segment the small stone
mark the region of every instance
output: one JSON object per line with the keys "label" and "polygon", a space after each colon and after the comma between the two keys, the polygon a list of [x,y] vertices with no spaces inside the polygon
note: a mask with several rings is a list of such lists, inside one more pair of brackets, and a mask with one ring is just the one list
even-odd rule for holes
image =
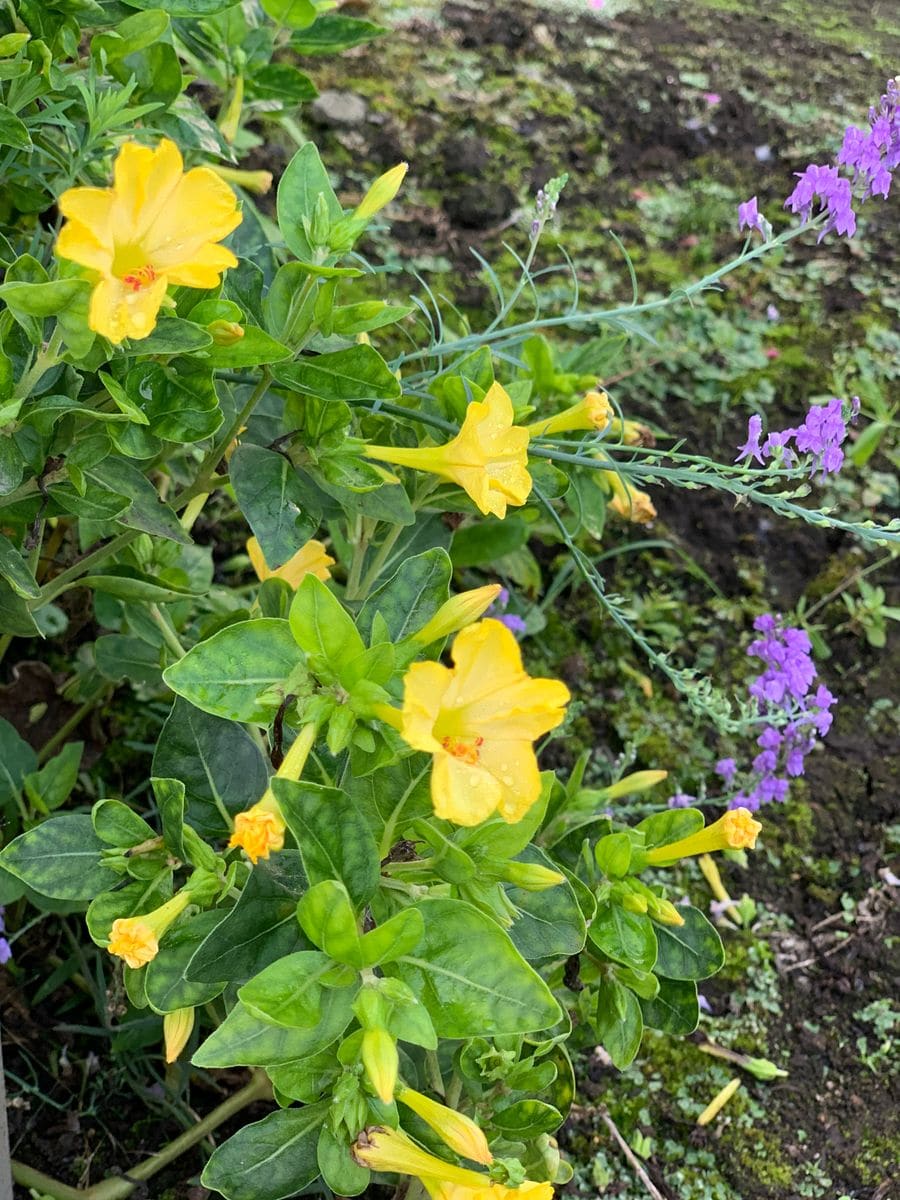
{"label": "small stone", "polygon": [[368,107],[365,101],[354,93],[335,90],[324,90],[313,103],[311,110],[314,116],[324,124],[339,126],[355,126],[365,121],[368,113]]}

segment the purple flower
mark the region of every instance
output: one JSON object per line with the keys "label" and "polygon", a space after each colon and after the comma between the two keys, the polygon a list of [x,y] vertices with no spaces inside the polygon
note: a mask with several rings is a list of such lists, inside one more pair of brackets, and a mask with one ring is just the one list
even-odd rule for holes
{"label": "purple flower", "polygon": [[900,163],[900,88],[895,78],[888,81],[885,95],[881,96],[879,106],[869,109],[869,131],[862,130],[853,125],[847,127],[837,161],[853,169],[855,182],[864,183],[863,201],[873,195],[888,196],[894,171]]}
{"label": "purple flower", "polygon": [[737,767],[734,758],[723,758],[718,761],[715,766],[716,773],[727,783],[731,781],[736,773]]}
{"label": "purple flower", "polygon": [[757,197],[753,196],[752,198],[738,205],[738,217],[739,231],[746,229],[749,231],[755,230],[762,231],[762,217],[758,210],[757,201]]}
{"label": "purple flower", "polygon": [[691,807],[695,802],[696,798],[688,794],[678,792],[668,799],[668,807],[673,808],[684,808]]}
{"label": "purple flower", "polygon": [[766,309],[766,317],[771,322],[777,322],[780,318],[780,312],[774,303],[770,303]]}
{"label": "purple flower", "polygon": [[803,172],[795,173],[798,181],[793,191],[787,199],[784,206],[800,216],[803,221],[810,220],[817,200],[819,213],[825,212],[829,216],[818,237],[819,242],[832,229],[842,236],[852,237],[856,228],[856,217],[852,205],[852,189],[850,181],[840,176],[837,167],[811,164]]}
{"label": "purple flower", "polygon": [[712,92],[706,92],[702,94],[705,101],[710,107],[717,105],[721,102],[721,97],[718,93]]}
{"label": "purple flower", "polygon": [[496,618],[517,636],[523,635],[526,631],[526,622],[520,617],[514,614],[504,614]]}
{"label": "purple flower", "polygon": [[[5,965],[12,957],[12,950],[8,940],[4,937],[0,936],[0,966]],[[0,935],[5,931],[4,915],[5,909],[0,905]]]}
{"label": "purple flower", "polygon": [[709,1001],[702,993],[698,993],[697,998],[699,1008],[702,1012],[709,1013],[713,1011]]}
{"label": "purple flower", "polygon": [[764,466],[763,452],[760,443],[760,438],[762,431],[762,420],[759,415],[755,414],[749,418],[747,439],[745,443],[738,447],[738,456],[735,461],[738,462],[744,458],[757,461]]}

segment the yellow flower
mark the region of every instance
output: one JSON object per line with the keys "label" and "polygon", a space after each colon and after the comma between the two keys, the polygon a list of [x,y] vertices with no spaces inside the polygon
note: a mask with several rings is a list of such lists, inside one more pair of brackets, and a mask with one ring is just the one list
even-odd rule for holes
{"label": "yellow flower", "polygon": [[494,383],[481,401],[469,404],[463,424],[458,435],[444,446],[415,448],[369,445],[365,450],[368,457],[432,473],[464,489],[482,513],[504,518],[509,504],[516,506],[524,504],[531,492],[532,481],[527,469],[528,430],[514,425],[511,399],[502,387]]}
{"label": "yellow flower", "polygon": [[436,614],[413,636],[416,641],[426,646],[441,638],[447,637],[477,620],[482,616],[496,599],[502,590],[501,584],[494,584],[467,591],[454,596],[442,605]]}
{"label": "yellow flower", "polygon": [[470,1118],[404,1085],[397,1093],[397,1098],[414,1112],[439,1135],[448,1147],[462,1157],[487,1165],[494,1161],[486,1138],[480,1127]]}
{"label": "yellow flower", "polygon": [[725,813],[719,820],[678,841],[649,850],[646,856],[649,865],[665,865],[686,857],[726,849],[753,848],[762,826],[745,807],[739,807]]}
{"label": "yellow flower", "polygon": [[551,1184],[525,1180],[518,1189],[491,1182],[487,1175],[465,1168],[454,1166],[421,1149],[401,1130],[371,1126],[361,1133],[351,1149],[357,1162],[376,1171],[409,1175],[419,1178],[433,1200],[552,1200],[553,1189]]}
{"label": "yellow flower", "polygon": [[113,922],[107,948],[109,953],[122,958],[129,967],[138,969],[155,958],[159,949],[159,940],[169,927],[191,902],[190,892],[183,891],[150,913],[128,918],[119,918]]}
{"label": "yellow flower", "polygon": [[319,540],[311,539],[286,562],[275,570],[269,569],[256,537],[251,537],[245,545],[255,572],[261,582],[273,577],[285,580],[295,590],[307,574],[311,573],[324,582],[330,578],[330,567],[336,561],[327,554],[325,547]]}
{"label": "yellow flower", "polygon": [[408,170],[408,163],[402,162],[383,174],[373,183],[360,203],[352,214],[353,218],[360,220],[368,220],[394,199],[398,192]]}
{"label": "yellow flower", "polygon": [[578,403],[550,417],[531,424],[527,428],[531,437],[553,435],[564,432],[595,429],[603,431],[609,426],[613,416],[613,410],[605,391],[588,392]]}
{"label": "yellow flower", "polygon": [[365,1029],[363,1035],[361,1049],[361,1057],[369,1083],[383,1103],[388,1104],[392,1102],[399,1071],[399,1055],[396,1042],[387,1031],[381,1028]]}
{"label": "yellow flower", "polygon": [[520,649],[513,634],[499,621],[488,619],[461,630],[452,646],[453,669],[436,662],[413,663],[405,677],[400,732],[407,744],[434,755],[431,788],[435,815],[467,827],[481,823],[495,811],[508,823],[518,822],[537,800],[542,786],[532,742],[561,723],[570,694],[564,684],[555,680],[530,678],[523,668]]}
{"label": "yellow flower", "polygon": [[655,519],[657,512],[648,494],[631,486],[617,471],[602,471],[598,474],[612,493],[612,497],[608,502],[608,507],[620,516],[634,523],[645,524]]}
{"label": "yellow flower", "polygon": [[177,1059],[187,1042],[195,1023],[195,1011],[193,1007],[186,1007],[164,1014],[163,1025],[165,1052],[165,1061],[170,1064]]}
{"label": "yellow flower", "polygon": [[261,859],[267,859],[272,851],[280,851],[284,846],[286,826],[282,816],[280,808],[274,798],[268,800],[264,798],[247,810],[236,815],[234,828],[229,841],[229,847],[241,847],[254,865]]}
{"label": "yellow flower", "polygon": [[155,150],[129,141],[122,146],[115,162],[113,188],[78,187],[66,190],[59,198],[59,208],[66,220],[57,239],[56,254],[90,269],[97,281],[91,297],[88,322],[91,329],[118,344],[125,338],[142,339],[151,333],[169,285],[211,289],[219,285],[222,270],[238,265],[232,252],[218,244],[241,223],[235,194],[211,169],[202,166],[184,173],[182,156],[174,143],[164,138]]}

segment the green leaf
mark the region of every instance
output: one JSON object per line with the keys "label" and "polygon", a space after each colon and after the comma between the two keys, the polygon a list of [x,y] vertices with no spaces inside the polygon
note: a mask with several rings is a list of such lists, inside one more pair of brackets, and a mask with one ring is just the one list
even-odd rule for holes
{"label": "green leaf", "polygon": [[294,105],[315,99],[319,93],[313,81],[305,74],[293,66],[283,63],[272,63],[256,71],[248,82],[248,86],[252,95],[267,99],[277,99],[284,105]]}
{"label": "green leaf", "polygon": [[[529,891],[509,885],[505,886],[507,896],[519,914],[509,932],[512,942],[527,961],[550,957],[568,957],[579,952],[584,948],[586,936],[585,922],[574,890],[569,882],[540,891]],[[517,856],[517,861],[540,865],[552,870],[558,869],[551,859],[535,846],[530,846]]]}
{"label": "green leaf", "polygon": [[5,105],[0,105],[0,145],[8,146],[20,150],[27,150],[32,148],[32,142],[26,125]]}
{"label": "green leaf", "polygon": [[317,1146],[317,1156],[318,1166],[324,1182],[336,1196],[349,1197],[358,1195],[365,1191],[370,1182],[371,1172],[366,1168],[359,1165],[352,1157],[350,1151],[349,1140],[346,1134],[340,1138],[334,1134],[328,1124],[324,1124],[321,1128]]}
{"label": "green leaf", "polygon": [[320,1017],[322,996],[325,989],[323,979],[335,970],[335,964],[328,955],[317,951],[301,951],[275,961],[238,990],[238,997],[251,1014],[263,1020],[294,1028],[308,1029],[316,1025]]}
{"label": "green leaf", "polygon": [[699,1007],[696,982],[688,980],[684,981],[664,978],[659,978],[659,991],[655,997],[648,999],[640,999],[644,1022],[647,1026],[675,1036],[687,1036],[697,1028],[699,1021]]}
{"label": "green leaf", "polygon": [[265,13],[278,25],[294,29],[304,29],[313,24],[317,16],[317,9],[312,0],[259,0]]}
{"label": "green leaf", "polygon": [[211,369],[187,358],[175,358],[164,364],[156,362],[143,362],[133,367],[126,378],[125,384],[128,397],[147,417],[150,432],[163,439],[188,444],[211,436],[223,422]]}
{"label": "green leaf", "polygon": [[20,879],[36,892],[52,899],[75,901],[89,900],[109,886],[111,873],[100,864],[100,854],[105,845],[94,833],[91,817],[86,814],[66,814],[54,817],[17,837],[0,852],[0,866]]}
{"label": "green leaf", "polygon": [[26,793],[34,806],[40,811],[47,813],[61,806],[68,798],[76,784],[82,756],[83,742],[69,742],[64,745],[61,751],[49,760],[37,771],[25,776],[23,783]]}
{"label": "green leaf", "polygon": [[91,41],[91,56],[98,58],[101,51],[105,53],[108,60],[120,59],[156,42],[168,30],[170,23],[168,14],[157,7],[144,12],[132,15],[119,22],[112,31],[94,35]]}
{"label": "green leaf", "polygon": [[195,952],[184,973],[189,980],[201,982],[224,978],[239,984],[256,975],[271,963],[309,946],[297,923],[296,916],[297,896],[307,887],[299,853],[293,850],[284,850],[255,865],[247,880],[235,905]]}
{"label": "green leaf", "polygon": [[311,887],[300,899],[297,905],[297,916],[304,933],[317,946],[338,961],[361,967],[360,939],[355,910],[344,885],[338,881],[326,879]]}
{"label": "green leaf", "polygon": [[444,549],[436,548],[414,556],[404,561],[393,576],[368,597],[357,619],[357,628],[364,639],[370,640],[374,615],[380,612],[390,641],[397,642],[424,626],[448,598],[452,569],[449,557]]}
{"label": "green leaf", "polygon": [[[4,634],[27,638],[40,636],[40,632],[26,601],[14,592],[4,580],[0,579],[0,627]],[[0,436],[0,448],[4,440]]]}
{"label": "green leaf", "polygon": [[275,1111],[262,1120],[245,1126],[215,1150],[203,1171],[201,1181],[204,1186],[222,1194],[228,1200],[284,1200],[297,1195],[309,1186],[319,1174],[317,1146],[320,1129],[328,1112],[328,1103]]}
{"label": "green leaf", "polygon": [[658,975],[675,980],[701,980],[716,974],[725,963],[724,949],[717,931],[700,910],[690,906],[678,906],[678,911],[685,921],[683,926],[675,926],[656,924],[656,936],[658,941],[659,953],[654,969]]}
{"label": "green leaf", "polygon": [[537,1100],[527,1099],[518,1101],[504,1108],[494,1111],[491,1117],[491,1125],[507,1137],[518,1141],[534,1139],[545,1133],[551,1133],[563,1123],[563,1116],[554,1106]]}
{"label": "green leaf", "polygon": [[[195,19],[212,16],[225,11],[240,0],[162,0],[163,9],[173,18]],[[129,6],[140,10],[156,9],[160,7],[160,0],[129,0]]]}
{"label": "green leaf", "polygon": [[[0,285],[0,297],[15,315],[23,315],[44,319],[56,315],[73,302],[80,293],[89,294],[90,286],[86,281],[77,279],[63,279],[36,283],[20,282],[10,282]],[[7,144],[3,142],[3,110],[0,106],[0,143]]]}
{"label": "green leaf", "polygon": [[164,679],[175,693],[206,712],[231,720],[267,725],[277,711],[282,699],[285,679],[304,661],[286,621],[273,618],[260,618],[231,625],[194,647],[180,660],[164,671]]}
{"label": "green leaf", "polygon": [[274,777],[272,786],[283,812],[284,818],[299,847],[309,882],[315,884],[325,880],[338,880],[344,884],[353,904],[359,908],[371,899],[380,883],[380,860],[375,840],[352,799],[341,790],[302,781],[295,781]]}
{"label": "green leaf", "polygon": [[189,354],[212,347],[213,341],[212,336],[198,324],[173,316],[160,319],[155,327],[147,337],[131,344],[131,353],[135,355],[166,355]]}
{"label": "green leaf", "polygon": [[321,1018],[317,1025],[307,1030],[278,1026],[254,1017],[239,1001],[222,1023],[199,1048],[192,1058],[194,1065],[207,1068],[237,1066],[265,1066],[290,1063],[307,1058],[328,1046],[343,1033],[353,1016],[352,1005],[355,988],[329,988],[323,992]]}
{"label": "green leaf", "polygon": [[361,966],[370,968],[388,962],[392,962],[405,955],[414,953],[420,945],[424,932],[423,916],[414,908],[407,908],[397,912],[386,921],[365,933],[360,940]]}
{"label": "green leaf", "polygon": [[543,980],[523,959],[508,937],[494,921],[466,902],[448,899],[424,899],[416,905],[424,919],[424,937],[417,954],[405,956],[387,970],[389,974],[399,977],[426,1007],[439,1036],[453,1038],[533,1032],[548,1028],[560,1020],[560,1009]]}
{"label": "green leaf", "polygon": [[450,553],[454,568],[470,567],[490,563],[524,546],[528,539],[529,527],[521,518],[510,516],[501,522],[495,519],[487,520],[459,529],[454,536]]}
{"label": "green leaf", "polygon": [[365,651],[365,646],[351,617],[331,591],[314,574],[306,574],[294,597],[289,616],[290,629],[297,644],[309,656],[319,656],[339,677],[343,668]]}
{"label": "green leaf", "polygon": [[221,837],[230,832],[230,817],[247,807],[249,798],[260,796],[267,785],[269,772],[261,751],[254,740],[240,724],[207,713],[178,697],[160,734],[153,757],[153,775],[181,780],[185,787],[186,819],[203,837]]}
{"label": "green leaf", "polygon": [[163,870],[150,880],[135,881],[113,891],[102,892],[92,900],[85,915],[85,919],[89,934],[95,943],[102,946],[107,944],[114,921],[148,913],[170,899],[172,894],[171,873]]}
{"label": "green leaf", "polygon": [[588,935],[592,943],[611,959],[644,971],[652,970],[657,960],[657,938],[652,921],[644,914],[629,912],[617,903],[609,902],[600,906],[588,929]]}
{"label": "green leaf", "polygon": [[213,910],[199,913],[181,920],[165,934],[160,943],[159,952],[146,968],[145,990],[148,1002],[155,1012],[162,1014],[183,1008],[199,1006],[208,1003],[224,990],[225,981],[207,983],[188,980],[185,971],[196,950],[223,919],[222,912]]}
{"label": "green leaf", "polygon": [[25,599],[36,599],[40,597],[40,588],[21,553],[4,535],[0,533],[0,576],[6,579],[13,591],[19,596]]}
{"label": "green leaf", "polygon": [[280,454],[249,444],[238,446],[230,461],[229,476],[239,505],[261,547],[267,565],[273,570],[282,565],[312,537],[318,527],[321,513],[308,510],[309,490],[304,487],[290,461]]}
{"label": "green leaf", "polygon": [[643,1032],[643,1021],[640,1003],[632,992],[614,980],[604,978],[598,987],[595,1032],[617,1068],[621,1071],[632,1062],[639,1049]]}
{"label": "green leaf", "polygon": [[229,346],[213,345],[207,354],[206,361],[216,369],[249,367],[276,363],[292,357],[292,350],[275,339],[258,327],[245,324],[243,337]]}
{"label": "green leaf", "polygon": [[122,801],[115,799],[103,799],[96,802],[92,809],[91,816],[94,832],[100,840],[110,845],[129,848],[155,838],[157,833],[149,824]]}
{"label": "green leaf", "polygon": [[141,637],[113,634],[100,637],[94,644],[94,657],[97,668],[105,678],[115,682],[125,678],[134,683],[160,684],[162,667],[160,648],[149,645]]}
{"label": "green leaf", "polygon": [[316,146],[308,141],[295,154],[287,166],[279,184],[277,196],[277,218],[280,231],[286,245],[298,259],[306,261],[315,258],[316,248],[310,242],[307,229],[315,214],[319,195],[323,196],[329,218],[333,223],[342,217],[343,211],[332,187]]}
{"label": "green leaf", "polygon": [[277,365],[272,372],[278,382],[294,391],[319,397],[326,400],[395,399],[400,397],[402,392],[400,383],[380,354],[371,345],[359,344],[347,349],[305,358],[291,364]]}
{"label": "green leaf", "polygon": [[117,521],[124,526],[185,545],[191,545],[191,540],[182,527],[173,509],[162,500],[154,486],[139,469],[126,459],[115,456],[108,456],[96,467],[86,472],[89,478],[93,478],[99,485],[128,498],[131,502],[128,508],[117,516]]}
{"label": "green leaf", "polygon": [[79,586],[88,587],[126,601],[159,602],[167,602],[181,600],[196,594],[189,587],[179,587],[174,583],[160,584],[155,577],[144,575],[127,567],[113,567],[108,568],[108,573],[103,575],[86,575],[80,579]]}
{"label": "green leaf", "polygon": [[160,816],[165,846],[175,857],[184,861],[188,858],[183,841],[185,812],[185,786],[179,779],[154,777],[150,780]]}
{"label": "green leaf", "polygon": [[292,50],[301,55],[318,55],[335,54],[372,40],[387,32],[385,28],[369,21],[333,14],[318,17],[314,25],[300,33],[295,33],[291,40]]}
{"label": "green leaf", "polygon": [[701,810],[691,808],[673,809],[653,814],[635,825],[635,830],[644,835],[645,849],[649,850],[659,846],[670,844],[696,832],[704,827],[705,819]]}
{"label": "green leaf", "polygon": [[25,776],[37,770],[37,757],[32,747],[22,739],[14,727],[6,719],[0,718],[0,808],[12,802],[21,791]]}

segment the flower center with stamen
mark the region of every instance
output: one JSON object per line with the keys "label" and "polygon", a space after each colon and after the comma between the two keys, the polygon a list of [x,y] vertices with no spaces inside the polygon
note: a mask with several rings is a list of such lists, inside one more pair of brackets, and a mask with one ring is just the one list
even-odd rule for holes
{"label": "flower center with stamen", "polygon": [[149,286],[157,280],[157,273],[153,266],[148,263],[133,270],[126,274],[122,278],[122,282],[134,292],[136,293]]}
{"label": "flower center with stamen", "polygon": [[442,748],[452,756],[470,765],[476,765],[479,760],[479,749],[483,744],[484,738],[480,736],[470,740],[450,736],[446,736],[441,741]]}

